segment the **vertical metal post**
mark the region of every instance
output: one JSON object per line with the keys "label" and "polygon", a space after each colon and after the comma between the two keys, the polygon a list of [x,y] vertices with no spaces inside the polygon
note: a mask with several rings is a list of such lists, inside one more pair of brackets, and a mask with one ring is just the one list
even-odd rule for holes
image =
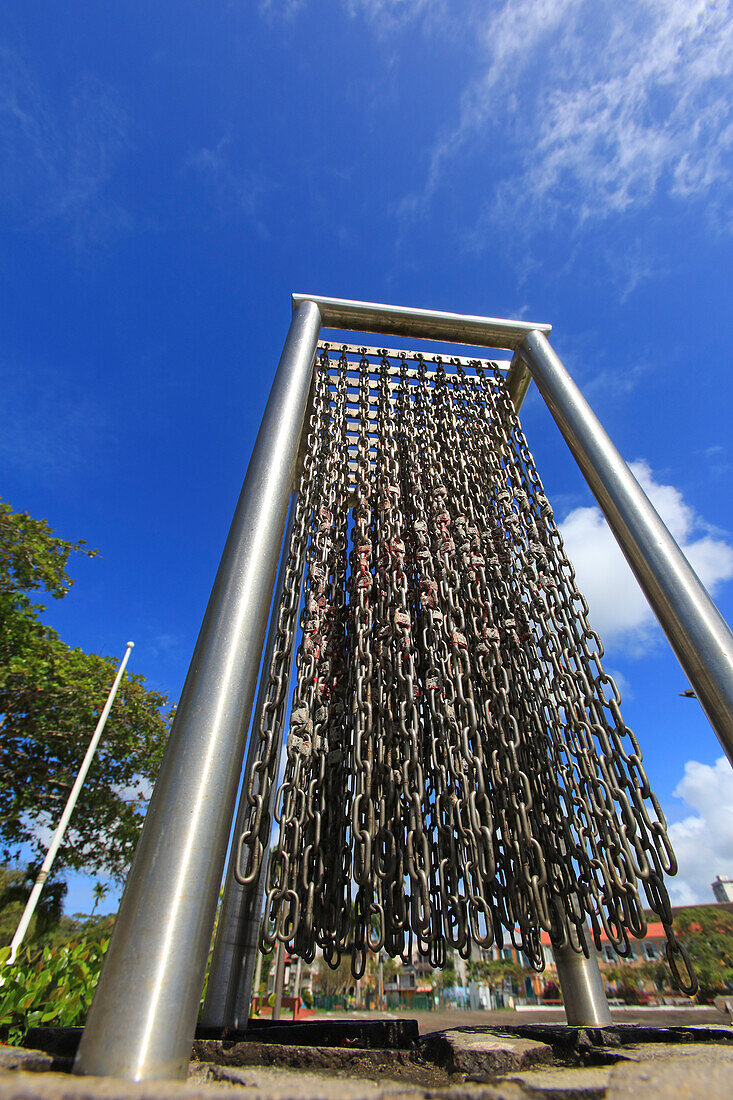
{"label": "vertical metal post", "polygon": [[276,965],[274,989],[274,1002],[272,1016],[273,1021],[280,1020],[281,1014],[284,982],[285,960],[286,951],[285,944],[279,939],[277,945]]}
{"label": "vertical metal post", "polygon": [[567,1024],[574,1026],[597,1027],[611,1026],[612,1021],[604,986],[595,950],[591,943],[589,959],[573,950],[570,945],[563,948],[552,948],[560,986],[562,993]]}
{"label": "vertical metal post", "polygon": [[543,334],[535,330],[525,337],[519,350],[596,499],[610,527],[689,680],[728,757],[733,765],[733,634],[680,549]]}
{"label": "vertical metal post", "polygon": [[261,983],[262,964],[263,956],[261,951],[257,948],[256,953],[256,963],[254,977],[254,989],[258,996]]}
{"label": "vertical metal post", "polygon": [[300,996],[302,977],[303,962],[302,958],[298,958],[296,968],[293,989],[294,1006],[293,1011],[293,1018],[296,1018],[298,1003]]}
{"label": "vertical metal post", "polygon": [[[246,1028],[256,959],[267,862],[267,851],[263,852],[261,869],[256,881],[247,887],[238,884],[234,876],[238,853],[239,841],[250,809],[246,794],[253,769],[257,759],[259,722],[269,689],[269,669],[276,640],[279,609],[284,587],[288,552],[299,494],[293,490],[284,538],[257,698],[253,714],[244,778],[237,814],[204,1004],[200,1022],[205,1027]],[[284,720],[274,734],[274,751],[279,763],[283,741]],[[270,807],[265,811],[271,819],[277,788],[275,781],[270,794]]]}
{"label": "vertical metal post", "polygon": [[181,1078],[187,1072],[214,918],[272,593],[322,320],[317,305],[305,300],[294,313],[201,628],[168,743],[75,1064],[75,1072],[140,1080]]}

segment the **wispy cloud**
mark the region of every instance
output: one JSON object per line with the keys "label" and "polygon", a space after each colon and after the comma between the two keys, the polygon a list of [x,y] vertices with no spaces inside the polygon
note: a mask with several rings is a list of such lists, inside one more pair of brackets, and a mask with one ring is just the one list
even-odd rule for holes
{"label": "wispy cloud", "polygon": [[[598,507],[580,507],[571,511],[560,526],[568,554],[577,572],[579,586],[588,600],[592,624],[603,640],[632,656],[639,656],[654,645],[658,636],[652,612]],[[640,461],[631,464],[632,470],[674,537],[685,553],[704,585],[712,592],[724,581],[733,577],[733,546],[718,532],[712,531],[685,500],[678,487],[657,481],[647,463]]]}
{"label": "wispy cloud", "polygon": [[442,20],[449,12],[447,0],[346,0],[346,7],[352,15],[363,15],[382,30],[392,30],[396,27],[405,25],[417,19],[425,19],[432,23]]}
{"label": "wispy cloud", "polygon": [[[343,0],[343,6],[352,17],[363,16],[379,30],[393,29],[406,24],[418,18],[427,17],[431,19],[444,16],[448,9],[448,0]],[[308,0],[260,0],[259,9],[262,14],[269,17],[277,16],[286,19],[291,19],[307,6]]]}
{"label": "wispy cloud", "polygon": [[230,137],[224,137],[214,146],[201,148],[189,156],[186,167],[194,171],[213,194],[219,216],[229,218],[232,214],[242,216],[265,238],[270,237],[263,213],[263,200],[275,185],[262,173],[246,168],[239,171],[233,164],[234,151]]}
{"label": "wispy cloud", "polygon": [[702,450],[702,454],[708,464],[709,473],[716,478],[728,477],[730,470],[730,455],[727,447],[720,444],[714,444]]}
{"label": "wispy cloud", "polygon": [[129,144],[127,116],[110,89],[92,77],[78,80],[66,96],[51,100],[31,70],[16,53],[0,47],[0,179],[6,212],[18,230],[41,231],[62,225],[76,246],[83,248],[103,243],[132,225],[132,215],[115,199],[111,187],[119,159]]}
{"label": "wispy cloud", "polygon": [[[733,223],[729,187],[733,174],[733,17],[730,0],[496,0],[340,0],[343,12],[363,19],[380,38],[390,34],[390,48],[405,59],[415,27],[429,34],[461,38],[467,60],[453,120],[438,133],[427,156],[423,186],[402,199],[398,211],[404,219],[424,213],[437,196],[454,187],[457,164],[487,173],[489,198],[466,231],[466,246],[475,248],[497,224],[528,237],[544,226],[562,221],[576,228],[592,221],[646,207],[658,194],[680,202],[705,197],[707,217],[719,227]],[[625,298],[642,282],[659,273],[639,248],[624,259],[621,291]],[[291,18],[308,7],[308,0],[261,0],[260,10],[271,17]]]}
{"label": "wispy cloud", "polygon": [[403,202],[403,212],[420,211],[449,178],[449,169],[459,156],[484,156],[499,181],[484,219],[512,219],[513,225],[539,215],[546,219],[570,214],[577,223],[646,205],[658,191],[680,200],[714,193],[717,185],[731,181],[733,141],[733,21],[729,0],[552,0],[515,0],[486,8],[480,32],[484,48],[483,71],[464,90],[456,123],[437,140],[431,154],[424,189]]}
{"label": "wispy cloud", "polygon": [[269,17],[277,17],[289,20],[293,18],[304,6],[306,0],[259,0],[259,10],[262,15]]}

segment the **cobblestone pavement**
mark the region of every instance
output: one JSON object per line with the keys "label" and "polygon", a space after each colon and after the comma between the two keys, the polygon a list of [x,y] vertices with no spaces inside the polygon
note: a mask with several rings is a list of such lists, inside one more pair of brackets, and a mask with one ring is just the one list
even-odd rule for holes
{"label": "cobblestone pavement", "polygon": [[513,1100],[687,1100],[733,1097],[733,1027],[692,1021],[688,1011],[684,1025],[664,1028],[648,1022],[620,1023],[605,1029],[569,1028],[559,1022],[520,1022],[514,1013],[512,1027],[472,1026],[465,1021],[470,1014],[461,1012],[462,1026],[456,1027],[456,1014],[449,1014],[453,1027],[432,1031],[424,1022],[441,1023],[441,1013],[422,1014],[419,1038],[407,1024],[388,1033],[368,1019],[359,1027],[353,1012],[348,1027],[334,1025],[324,1030],[322,1016],[316,1028],[293,1031],[290,1042],[263,1042],[263,1030],[255,1039],[196,1040],[188,1082],[134,1082],[71,1075],[71,1054],[79,1034],[35,1036],[46,1051],[0,1046],[0,1100],[232,1100],[234,1092],[242,1100]]}
{"label": "cobblestone pavement", "polygon": [[[421,1033],[465,1026],[511,1026],[528,1023],[564,1023],[565,1019],[563,1008],[528,1008],[524,1010],[469,1011],[465,1010],[403,1011],[384,1013],[355,1010],[347,1013],[339,1012],[330,1013],[318,1012],[317,1019],[354,1019],[375,1020],[387,1018],[403,1018],[417,1021]],[[612,1006],[611,1013],[615,1023],[639,1023],[655,1027],[684,1026],[691,1024],[731,1024],[731,1017],[712,1006],[682,1005],[652,1007]]]}

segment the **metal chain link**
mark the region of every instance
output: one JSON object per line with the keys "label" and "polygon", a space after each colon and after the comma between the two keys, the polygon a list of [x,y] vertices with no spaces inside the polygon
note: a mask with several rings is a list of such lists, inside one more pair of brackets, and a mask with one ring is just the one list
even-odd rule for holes
{"label": "metal chain link", "polygon": [[647,930],[640,891],[665,928],[669,964],[678,987],[694,992],[697,982],[683,947],[675,939],[664,876],[677,871],[661,808],[649,785],[637,740],[621,718],[619,689],[602,666],[603,653],[502,375],[482,364],[419,354],[362,351],[357,361],[344,349],[336,360],[324,349],[317,364],[314,401],[270,679],[238,868],[239,881],[251,881],[259,871],[269,826],[266,810],[275,774],[273,731],[285,712],[284,669],[289,666],[303,561],[306,556],[305,597],[284,774],[277,797],[278,834],[267,867],[263,946],[278,939],[309,960],[319,946],[332,967],[348,952],[355,977],[363,973],[369,950],[411,958],[413,945],[437,967],[444,963],[447,944],[467,958],[473,948],[512,943],[538,971],[545,965],[540,936],[586,954],[604,935],[622,957]]}

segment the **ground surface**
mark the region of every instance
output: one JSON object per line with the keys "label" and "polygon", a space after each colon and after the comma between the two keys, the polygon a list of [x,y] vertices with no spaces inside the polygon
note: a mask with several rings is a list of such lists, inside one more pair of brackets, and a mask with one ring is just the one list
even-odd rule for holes
{"label": "ground surface", "polygon": [[[520,1023],[564,1023],[565,1019],[563,1008],[529,1008],[525,1010],[469,1011],[460,1010],[404,1011],[387,1013],[356,1011],[346,1013],[318,1013],[317,1019],[351,1019],[378,1020],[386,1017],[407,1018],[417,1021],[421,1033],[463,1026],[513,1026]],[[659,1027],[694,1024],[731,1024],[728,1014],[718,1011],[715,1007],[682,1005],[647,1008],[628,1006],[613,1006],[611,1012],[615,1023],[641,1023]]]}
{"label": "ground surface", "polygon": [[556,1012],[432,1012],[389,1016],[353,1012],[335,1018],[322,1013],[298,1028],[270,1024],[230,1039],[202,1037],[195,1041],[188,1081],[132,1083],[113,1079],[79,1078],[69,1072],[79,1034],[76,1029],[39,1029],[31,1035],[39,1049],[0,1047],[0,1100],[261,1100],[518,1100],[690,1100],[733,1097],[733,1027],[715,1009],[684,1009],[614,1011],[615,1025],[604,1029],[568,1028]]}

